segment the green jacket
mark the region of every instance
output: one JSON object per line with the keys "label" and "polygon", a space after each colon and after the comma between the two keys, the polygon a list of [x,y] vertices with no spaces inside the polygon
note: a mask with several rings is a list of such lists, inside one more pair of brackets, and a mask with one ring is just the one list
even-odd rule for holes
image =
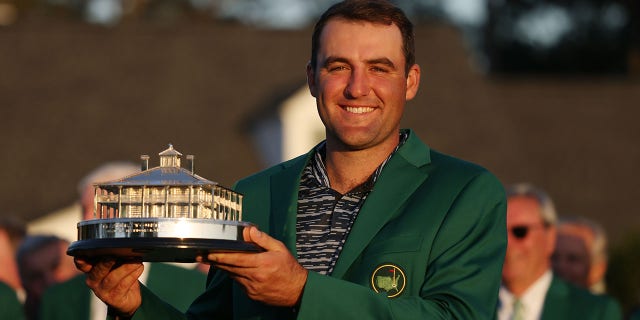
{"label": "green jacket", "polygon": [[[272,307],[250,300],[238,285],[230,280],[224,272],[214,270],[209,274],[207,291],[193,303],[186,315],[191,319],[284,319],[297,317],[302,319],[491,319],[494,315],[506,245],[505,200],[501,183],[483,168],[433,151],[411,132],[408,140],[389,160],[358,215],[331,276],[310,272],[299,307],[295,309]],[[295,256],[297,200],[300,175],[312,152],[239,181],[235,189],[245,195],[243,205],[244,220],[256,223],[260,228],[282,241]],[[181,318],[186,316],[168,310],[149,290],[143,289],[143,302],[133,319]]]}
{"label": "green jacket", "polygon": [[0,319],[4,319],[19,320],[25,319],[24,311],[23,310],[23,306],[18,299],[15,290],[8,285],[3,282],[0,282]]}
{"label": "green jacket", "polygon": [[[186,311],[193,300],[204,291],[204,284],[206,277],[202,272],[162,263],[151,263],[149,267],[149,273],[145,284],[160,297],[168,301],[179,310]],[[85,275],[81,274],[65,282],[54,285],[46,290],[41,301],[40,320],[90,320],[90,312],[91,293],[85,282]]]}
{"label": "green jacket", "polygon": [[541,318],[541,320],[572,319],[576,319],[587,320],[591,319],[596,320],[622,320],[622,314],[621,308],[617,301],[608,295],[596,295],[589,292],[588,290],[576,287],[554,276],[548,291],[545,297]]}

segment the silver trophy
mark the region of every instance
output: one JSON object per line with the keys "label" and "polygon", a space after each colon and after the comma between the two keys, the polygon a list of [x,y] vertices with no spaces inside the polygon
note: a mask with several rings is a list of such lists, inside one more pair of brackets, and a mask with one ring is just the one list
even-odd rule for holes
{"label": "silver trophy", "polygon": [[78,239],[69,246],[67,253],[72,256],[80,256],[94,258],[105,256],[154,262],[194,262],[197,256],[219,251],[242,252],[261,251],[254,244],[243,241],[242,230],[252,224],[242,221],[242,195],[215,182],[202,178],[194,173],[194,156],[187,155],[187,169],[181,167],[181,154],[169,144],[169,148],[159,153],[160,163],[159,167],[149,168],[149,157],[142,154],[142,172],[111,181],[95,183],[94,205],[94,219],[81,221],[77,225]]}

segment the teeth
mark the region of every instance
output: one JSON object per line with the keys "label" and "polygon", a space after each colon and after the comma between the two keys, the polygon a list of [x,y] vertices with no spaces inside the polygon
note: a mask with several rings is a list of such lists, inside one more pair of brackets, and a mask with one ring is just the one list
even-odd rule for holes
{"label": "teeth", "polygon": [[345,110],[351,113],[361,114],[362,113],[372,112],[375,109],[371,107],[351,107],[347,106],[346,108],[345,106]]}

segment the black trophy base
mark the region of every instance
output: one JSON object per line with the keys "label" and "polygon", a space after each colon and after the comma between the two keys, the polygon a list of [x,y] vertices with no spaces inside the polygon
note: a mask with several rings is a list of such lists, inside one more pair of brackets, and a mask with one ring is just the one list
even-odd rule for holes
{"label": "black trophy base", "polygon": [[240,241],[212,239],[168,238],[137,238],[133,239],[123,238],[110,238],[106,239],[90,239],[75,241],[68,247],[67,254],[71,256],[92,259],[107,257],[123,260],[133,260],[147,262],[171,262],[190,263],[196,261],[196,257],[201,256],[206,259],[207,253],[220,252],[259,252],[263,250],[252,243]]}

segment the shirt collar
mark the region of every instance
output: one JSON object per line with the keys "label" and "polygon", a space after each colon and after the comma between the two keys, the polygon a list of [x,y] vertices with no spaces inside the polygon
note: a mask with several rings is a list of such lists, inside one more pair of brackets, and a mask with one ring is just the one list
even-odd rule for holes
{"label": "shirt collar", "polygon": [[[330,188],[330,183],[324,161],[326,157],[326,139],[316,147],[310,164],[312,169],[313,175],[317,183],[318,183],[324,187]],[[375,182],[379,176],[384,166],[397,151],[407,140],[409,136],[409,130],[400,130],[399,135],[399,143],[391,153],[365,182],[351,190],[350,192],[366,192],[371,191]]]}
{"label": "shirt collar", "polygon": [[[539,319],[542,313],[542,309],[544,304],[544,301],[552,280],[552,272],[548,270],[534,282],[519,298],[526,309],[526,314],[525,319]],[[512,310],[511,310],[513,303],[517,297],[512,293],[503,285],[501,285],[499,293],[499,299],[500,303],[499,318],[503,320],[505,312],[511,314]]]}

